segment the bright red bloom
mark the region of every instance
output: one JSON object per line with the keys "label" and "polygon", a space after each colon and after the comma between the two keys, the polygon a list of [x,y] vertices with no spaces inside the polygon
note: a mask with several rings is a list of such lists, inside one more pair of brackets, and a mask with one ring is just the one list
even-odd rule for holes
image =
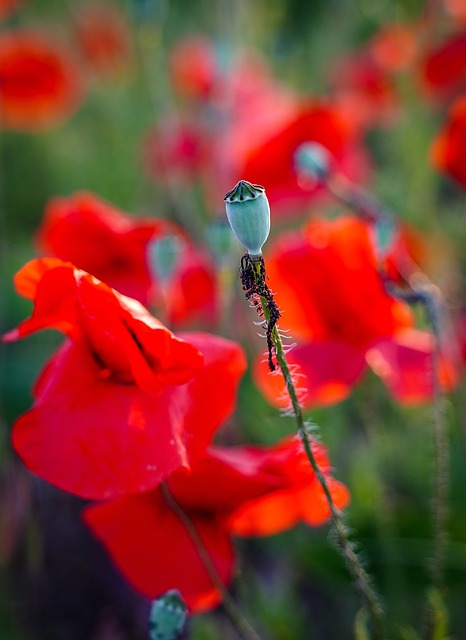
{"label": "bright red bloom", "polygon": [[144,218],[140,219],[129,216],[111,204],[88,192],[78,192],[68,197],[54,197],[47,203],[43,220],[37,234],[38,247],[46,255],[52,255],[71,262],[80,268],[94,275],[122,293],[138,300],[143,304],[147,304],[151,289],[154,285],[147,261],[146,254],[148,243],[171,230],[171,224],[165,220]]}
{"label": "bright red bloom", "polygon": [[[299,346],[291,350],[288,357],[292,365],[298,365],[304,379],[297,379],[297,385],[308,389],[308,394],[303,399],[304,405],[330,404],[346,397],[363,373],[365,352],[379,340],[390,338],[399,331],[412,325],[412,316],[407,304],[395,300],[387,293],[378,271],[372,243],[370,225],[356,218],[342,217],[335,220],[313,220],[299,233],[290,234],[279,239],[268,256],[266,262],[272,289],[277,292],[277,301],[283,311],[282,326],[290,330],[292,337],[298,339]],[[257,363],[255,369],[257,380],[267,397],[276,401],[283,386],[280,376],[269,376],[265,363]]]}
{"label": "bright red bloom", "polygon": [[[215,279],[208,259],[196,249],[186,233],[177,225],[166,220],[147,218],[133,218],[91,193],[79,192],[67,197],[57,197],[50,200],[46,207],[44,218],[37,235],[38,244],[43,253],[67,260],[105,282],[125,295],[135,298],[145,305],[162,302],[165,307],[164,313],[170,322],[180,324],[201,313],[215,317],[216,288]],[[148,255],[150,244],[168,235],[179,238],[182,248],[167,288],[162,292],[162,285],[150,265]]]}
{"label": "bright red bloom", "polygon": [[[87,523],[105,546],[118,567],[133,586],[151,599],[172,588],[178,588],[192,612],[201,611],[215,607],[222,597],[206,570],[199,552],[179,512],[180,508],[200,536],[222,582],[228,585],[233,575],[234,553],[230,538],[231,533],[242,535],[269,535],[286,529],[303,520],[316,527],[330,517],[328,507],[300,445],[295,439],[290,438],[271,448],[249,447],[211,448],[204,459],[196,463],[188,473],[181,469],[167,480],[167,491],[159,488],[144,494],[129,496],[86,508],[84,517]],[[340,508],[346,505],[349,497],[347,489],[328,475],[328,459],[322,446],[314,443],[315,456],[327,477],[335,503]]]}
{"label": "bright red bloom", "polygon": [[466,30],[454,35],[437,47],[427,52],[422,64],[421,77],[423,84],[431,94],[443,97],[449,97],[464,89],[466,85]]}
{"label": "bright red bloom", "polygon": [[324,146],[331,154],[338,169],[353,180],[358,181],[367,173],[367,158],[355,134],[354,126],[347,119],[344,111],[332,106],[316,103],[303,107],[295,112],[294,116],[257,148],[250,150],[240,171],[240,177],[247,176],[250,181],[264,186],[275,214],[286,213],[301,209],[306,206],[320,189],[317,184],[309,184],[301,179],[296,169],[296,152],[302,143],[315,142]]}
{"label": "bright red bloom", "polygon": [[[413,405],[428,402],[432,399],[434,390],[434,378],[432,353],[434,345],[432,336],[429,332],[414,330],[405,330],[390,340],[380,341],[366,353],[367,363],[383,381],[394,399],[405,405]],[[447,393],[452,391],[457,383],[458,375],[452,359],[447,357],[447,353],[442,353],[438,374],[441,388]]]}
{"label": "bright red bloom", "polygon": [[0,34],[0,125],[6,128],[21,130],[40,130],[56,124],[66,119],[76,110],[83,97],[83,84],[80,70],[70,52],[44,34],[32,31],[20,30],[9,30]]}
{"label": "bright red bloom", "polygon": [[75,15],[75,27],[78,44],[85,58],[99,71],[105,73],[119,70],[127,63],[130,52],[130,37],[129,26],[123,13],[116,4],[101,2],[93,2],[78,6]]}
{"label": "bright red bloom", "polygon": [[446,122],[435,140],[431,149],[431,157],[434,165],[441,171],[447,174],[456,180],[464,187],[466,187],[466,160],[464,152],[466,141],[466,95],[463,95],[454,102]]}
{"label": "bright red bloom", "polygon": [[156,485],[180,466],[189,466],[191,459],[201,454],[222,422],[232,412],[237,384],[245,366],[243,353],[235,343],[207,334],[186,334],[183,338],[175,336],[136,301],[121,295],[89,274],[57,259],[45,259],[29,262],[15,277],[17,292],[35,301],[32,317],[4,336],[7,341],[18,339],[40,329],[51,328],[61,330],[71,338],[51,359],[36,384],[34,407],[16,422],[12,435],[14,447],[30,470],[58,487],[84,497],[97,499],[146,490]]}

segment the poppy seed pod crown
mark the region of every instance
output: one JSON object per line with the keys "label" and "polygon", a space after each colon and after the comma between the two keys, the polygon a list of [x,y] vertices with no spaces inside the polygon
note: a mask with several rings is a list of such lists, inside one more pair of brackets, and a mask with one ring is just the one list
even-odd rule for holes
{"label": "poppy seed pod crown", "polygon": [[227,218],[236,237],[246,247],[250,257],[254,260],[262,255],[262,247],[270,233],[270,207],[263,187],[241,180],[225,196]]}

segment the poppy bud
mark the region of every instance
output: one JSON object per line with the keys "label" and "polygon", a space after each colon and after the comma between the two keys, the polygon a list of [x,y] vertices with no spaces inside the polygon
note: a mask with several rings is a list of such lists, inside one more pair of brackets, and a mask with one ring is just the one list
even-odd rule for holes
{"label": "poppy bud", "polygon": [[148,246],[147,253],[148,264],[152,275],[164,282],[169,280],[178,265],[180,256],[184,248],[183,242],[179,237],[172,235],[154,239]]}
{"label": "poppy bud", "polygon": [[172,640],[179,637],[179,635],[185,628],[188,614],[188,610],[178,590],[172,589],[153,601],[150,614],[149,628],[151,640]]}
{"label": "poppy bud", "polygon": [[328,177],[332,158],[330,152],[321,144],[313,142],[305,142],[296,149],[294,156],[294,160],[297,173],[301,176],[314,178],[320,182],[324,182]]}
{"label": "poppy bud", "polygon": [[225,195],[226,209],[227,218],[236,237],[246,247],[251,259],[258,258],[262,255],[262,247],[270,233],[270,207],[263,187],[242,180],[237,183],[235,187]]}

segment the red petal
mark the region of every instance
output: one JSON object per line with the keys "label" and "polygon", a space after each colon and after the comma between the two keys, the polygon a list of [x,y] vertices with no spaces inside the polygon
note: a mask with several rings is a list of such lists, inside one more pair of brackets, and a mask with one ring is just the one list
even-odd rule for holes
{"label": "red petal", "polygon": [[57,329],[69,335],[75,335],[80,332],[77,328],[76,285],[76,279],[78,272],[72,264],[53,258],[29,261],[16,275],[14,280],[17,291],[26,297],[34,300],[34,310],[31,317],[20,324],[17,329],[12,330],[3,336],[3,341],[12,341],[26,336],[38,330],[50,328]]}
{"label": "red petal", "polygon": [[[210,578],[199,553],[185,525],[166,502],[161,492],[157,491],[126,497],[108,503],[89,507],[84,512],[85,521],[107,549],[116,565],[130,583],[139,591],[150,598],[156,597],[170,589],[177,588],[192,612],[208,610],[220,602],[221,595]],[[208,515],[189,513],[188,516],[202,540],[222,582],[228,584],[232,575],[234,560],[233,549],[227,533],[217,522],[215,518]]]}
{"label": "red petal", "polygon": [[106,376],[109,372],[101,367],[83,345],[72,343],[62,348],[48,365],[37,388],[38,397],[34,408],[19,418],[12,431],[13,445],[29,469],[47,481],[61,488],[86,498],[98,499],[149,489],[157,484],[177,468],[188,464],[183,440],[186,438],[184,419],[191,399],[185,387],[169,387],[157,397],[147,395],[133,384],[125,384]]}
{"label": "red petal", "polygon": [[[301,400],[303,407],[325,406],[337,403],[349,396],[354,385],[360,380],[365,368],[365,354],[361,349],[357,349],[346,343],[335,341],[314,341],[293,348],[288,354],[287,359],[292,370],[296,370],[293,375],[296,387],[301,391]],[[256,383],[269,401],[280,408],[287,408],[290,404],[283,376],[279,370],[272,374],[263,358],[257,358],[254,367],[254,375]]]}
{"label": "red petal", "polygon": [[[368,364],[386,385],[389,391],[397,401],[403,404],[411,405],[428,402],[433,398],[433,369],[432,354],[433,344],[432,335],[424,331],[410,330],[399,334],[390,340],[381,341],[368,351],[367,356]],[[445,392],[451,391],[457,383],[457,373],[452,362],[443,353],[441,361],[439,374],[442,387]]]}
{"label": "red petal", "polygon": [[213,436],[218,427],[233,413],[239,381],[247,366],[245,355],[241,347],[235,343],[224,338],[205,333],[180,333],[179,337],[194,345],[204,355],[204,366],[187,385],[190,395],[194,400],[190,405],[186,414],[185,420],[188,430],[194,436],[186,443],[191,458],[199,456],[210,443]]}
{"label": "red petal", "polygon": [[86,498],[98,499],[150,489],[180,466],[188,466],[189,460],[203,453],[216,430],[233,409],[237,386],[245,365],[243,352],[235,343],[206,334],[195,336],[193,340],[204,349],[206,365],[192,381],[184,385],[167,386],[156,396],[148,394],[131,382],[126,383],[112,377],[112,371],[102,368],[84,343],[72,343],[62,348],[46,367],[36,387],[37,400],[33,408],[17,421],[13,430],[13,445],[31,471],[56,486]]}

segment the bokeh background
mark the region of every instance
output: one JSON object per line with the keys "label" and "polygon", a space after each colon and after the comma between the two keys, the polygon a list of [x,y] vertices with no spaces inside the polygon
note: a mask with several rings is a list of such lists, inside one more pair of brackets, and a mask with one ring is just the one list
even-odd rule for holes
{"label": "bokeh background", "polygon": [[[215,265],[207,230],[224,216],[223,192],[234,185],[224,182],[235,173],[221,172],[234,155],[229,115],[234,87],[229,81],[237,56],[252,49],[272,79],[291,100],[324,99],[345,105],[366,154],[360,182],[417,232],[422,249],[424,271],[441,289],[460,332],[465,302],[466,228],[464,221],[464,187],[434,163],[432,145],[444,126],[454,98],[466,89],[466,69],[450,93],[439,91],[425,79],[425,62],[432,51],[466,28],[462,3],[413,0],[311,0],[196,0],[108,0],[102,5],[108,13],[92,30],[92,3],[51,0],[28,0],[11,7],[4,3],[0,39],[12,29],[41,30],[54,45],[70,50],[79,73],[79,90],[74,104],[42,127],[4,126],[0,132],[1,288],[0,323],[2,334],[30,314],[30,303],[14,293],[12,275],[28,260],[38,255],[37,234],[49,199],[88,190],[130,215],[172,219],[188,231]],[[79,519],[82,502],[30,476],[12,451],[9,436],[13,421],[31,406],[31,388],[44,362],[63,338],[48,330],[16,344],[1,345],[0,520],[0,638],[7,640],[111,640],[146,638],[149,602],[126,585]],[[422,633],[429,557],[432,553],[431,497],[433,488],[432,412],[429,401],[407,407],[393,399],[377,376],[369,370],[347,398],[329,407],[314,406],[306,412],[321,428],[322,439],[329,450],[335,476],[348,485],[352,497],[346,518],[382,596],[396,636],[408,640]],[[342,640],[354,637],[354,617],[361,604],[325,526],[314,529],[301,525],[290,531],[268,538],[238,540],[239,572],[233,591],[265,639]],[[466,435],[464,423],[466,404],[461,378],[444,406],[450,438],[451,488],[445,598],[446,633],[441,638],[466,638]],[[189,318],[178,325],[210,330],[240,341],[252,362],[263,347],[236,277],[242,248],[233,243],[222,265],[221,303],[235,312]],[[294,430],[294,423],[267,402],[248,371],[241,385],[236,413],[219,434],[219,442],[272,444]],[[345,65],[367,53],[376,36],[393,25],[402,26],[415,40],[415,52],[396,38],[380,79],[373,70],[352,72]],[[204,135],[218,142],[216,161],[195,174],[196,145],[170,149],[170,128],[177,118],[200,124]],[[291,212],[275,216],[272,202],[272,239],[316,216],[340,216],[347,210],[332,198],[318,198]],[[236,637],[221,610],[190,619],[185,637],[201,640]],[[251,129],[258,135],[281,107],[272,94],[254,111]],[[206,47],[178,52],[193,36]],[[419,327],[428,328],[422,309],[416,311]],[[458,65],[466,68],[466,52],[462,47]],[[185,59],[193,61],[194,70],[182,71]],[[248,136],[247,127],[236,135]]]}

